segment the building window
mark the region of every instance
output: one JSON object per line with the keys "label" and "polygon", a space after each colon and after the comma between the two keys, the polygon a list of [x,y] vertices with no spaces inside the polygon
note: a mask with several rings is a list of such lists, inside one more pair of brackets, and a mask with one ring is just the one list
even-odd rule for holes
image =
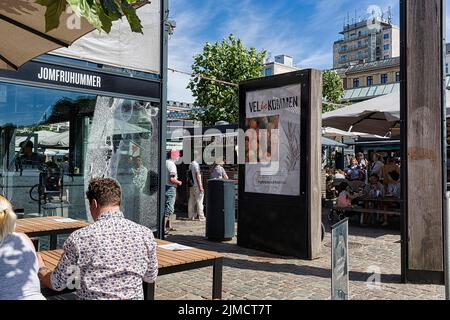
{"label": "building window", "polygon": [[445,71],[446,75],[449,74],[449,64],[447,63],[445,67]]}
{"label": "building window", "polygon": [[342,51],[347,51],[347,45],[343,45],[342,47],[341,45],[341,51],[344,52]]}
{"label": "building window", "polygon": [[389,44],[385,44],[384,46],[384,50],[389,50],[390,49],[390,45]]}
{"label": "building window", "polygon": [[265,76],[272,76],[273,74],[272,68],[266,68],[265,71]]}
{"label": "building window", "polygon": [[341,61],[344,62],[348,60],[348,58],[345,54],[344,56],[341,56]]}
{"label": "building window", "polygon": [[386,60],[390,58],[390,56],[389,55],[385,55],[384,58],[384,60]]}
{"label": "building window", "polygon": [[381,74],[381,84],[387,84],[388,80],[388,74]]}
{"label": "building window", "polygon": [[367,86],[372,86],[373,84],[373,76],[368,76],[367,79]]}
{"label": "building window", "polygon": [[396,72],[396,82],[400,82],[400,72]]}
{"label": "building window", "polygon": [[389,33],[385,33],[384,35],[384,39],[389,39],[390,38],[390,34]]}
{"label": "building window", "polygon": [[353,78],[353,88],[359,88],[360,85],[359,78],[355,78],[354,80]]}

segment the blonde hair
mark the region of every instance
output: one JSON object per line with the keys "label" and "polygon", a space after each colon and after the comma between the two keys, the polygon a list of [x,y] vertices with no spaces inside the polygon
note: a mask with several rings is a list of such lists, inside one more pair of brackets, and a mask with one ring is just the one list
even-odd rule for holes
{"label": "blonde hair", "polygon": [[17,218],[12,208],[12,206],[10,202],[4,197],[0,195],[0,242],[4,240],[7,236],[15,231],[16,221]]}

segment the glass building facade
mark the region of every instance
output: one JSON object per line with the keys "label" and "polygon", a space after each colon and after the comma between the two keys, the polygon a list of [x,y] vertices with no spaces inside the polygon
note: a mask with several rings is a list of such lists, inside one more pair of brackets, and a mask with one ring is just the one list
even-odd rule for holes
{"label": "glass building facade", "polygon": [[[157,231],[159,204],[160,121],[160,83],[157,75],[142,77],[131,72],[127,74],[100,65],[82,66],[76,65],[72,59],[45,62],[45,57],[29,63],[16,72],[0,71],[0,192],[10,200],[18,213],[24,217],[49,216],[54,215],[76,219],[91,220],[85,193],[89,181],[95,177],[112,177],[122,185],[122,208],[126,217]],[[82,85],[75,79],[87,79]],[[94,79],[94,83],[89,83],[89,79]]]}

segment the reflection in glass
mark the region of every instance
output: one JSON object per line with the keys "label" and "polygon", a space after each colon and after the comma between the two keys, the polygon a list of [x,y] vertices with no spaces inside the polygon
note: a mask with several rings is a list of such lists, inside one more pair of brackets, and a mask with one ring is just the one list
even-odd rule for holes
{"label": "reflection in glass", "polygon": [[126,217],[153,229],[157,227],[158,172],[159,146],[158,127],[159,105],[149,102],[44,89],[10,84],[0,83],[0,153],[1,161],[0,192],[8,197],[17,209],[23,209],[25,217],[56,215],[78,219],[86,219],[91,220],[84,194],[89,180],[95,177],[112,177],[119,181],[123,189],[122,208]]}

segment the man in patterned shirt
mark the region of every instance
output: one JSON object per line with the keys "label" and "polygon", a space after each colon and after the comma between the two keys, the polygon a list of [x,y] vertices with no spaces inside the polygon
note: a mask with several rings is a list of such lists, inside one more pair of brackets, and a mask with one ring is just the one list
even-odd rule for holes
{"label": "man in patterned shirt", "polygon": [[86,194],[89,201],[91,215],[95,222],[87,227],[73,232],[65,242],[63,255],[54,271],[50,273],[40,257],[39,275],[42,285],[57,291],[61,291],[66,288],[72,289],[76,288],[77,299],[89,300],[100,299],[143,299],[143,281],[151,283],[156,280],[158,270],[156,254],[156,244],[151,230],[124,218],[123,214],[120,210],[121,189],[118,183],[112,179],[93,179],[90,183]]}

